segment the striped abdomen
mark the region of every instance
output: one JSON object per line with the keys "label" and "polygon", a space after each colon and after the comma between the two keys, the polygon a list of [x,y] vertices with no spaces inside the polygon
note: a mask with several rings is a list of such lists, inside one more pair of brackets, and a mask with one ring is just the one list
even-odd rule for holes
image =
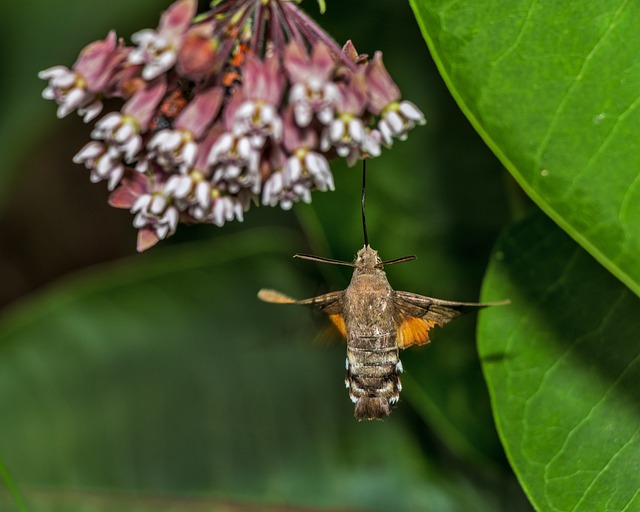
{"label": "striped abdomen", "polygon": [[399,374],[402,370],[397,346],[394,333],[375,336],[355,336],[349,339],[347,343],[346,375],[345,384],[349,391],[349,395],[355,406],[354,416],[358,419],[382,419],[390,414],[392,407],[398,402],[401,389]]}

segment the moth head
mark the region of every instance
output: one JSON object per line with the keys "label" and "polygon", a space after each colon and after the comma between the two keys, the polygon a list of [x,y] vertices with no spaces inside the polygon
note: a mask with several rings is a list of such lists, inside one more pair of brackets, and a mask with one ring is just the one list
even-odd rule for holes
{"label": "moth head", "polygon": [[376,250],[372,249],[369,245],[365,245],[362,249],[359,250],[356,256],[354,263],[357,268],[372,269],[376,268],[378,269],[382,269],[383,263]]}

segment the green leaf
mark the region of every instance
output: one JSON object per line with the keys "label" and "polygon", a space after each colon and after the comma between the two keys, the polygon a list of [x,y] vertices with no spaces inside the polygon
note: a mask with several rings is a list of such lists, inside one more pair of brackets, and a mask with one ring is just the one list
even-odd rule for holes
{"label": "green leaf", "polygon": [[640,416],[638,384],[640,380],[640,349],[636,339],[640,328],[640,300],[604,269],[548,219],[539,215],[508,232],[499,243],[485,281],[483,300],[511,298],[511,305],[482,311],[479,325],[479,348],[492,400],[497,426],[508,456],[523,487],[538,510],[569,511],[631,511],[640,509],[640,474],[638,467],[640,448]]}
{"label": "green leaf", "polygon": [[470,2],[443,0],[410,0],[430,49],[451,92],[476,129],[532,199],[572,237],[636,293],[640,294],[640,178],[640,155],[636,143],[640,129],[640,68],[637,49],[640,42],[640,11],[637,3],[626,0],[543,2],[532,0],[481,0]]}
{"label": "green leaf", "polygon": [[[197,498],[216,511],[227,503],[260,502],[256,510],[277,510],[276,503],[331,509],[470,511],[495,511],[499,499],[484,495],[463,476],[425,456],[412,428],[397,413],[386,422],[358,423],[353,419],[353,407],[343,387],[345,346],[318,347],[311,344],[314,329],[307,309],[260,303],[255,294],[264,285],[302,297],[290,233],[271,230],[256,231],[144,255],[63,284],[15,309],[0,325],[0,453],[33,510],[150,510],[175,510]],[[0,498],[3,511],[9,505]]]}

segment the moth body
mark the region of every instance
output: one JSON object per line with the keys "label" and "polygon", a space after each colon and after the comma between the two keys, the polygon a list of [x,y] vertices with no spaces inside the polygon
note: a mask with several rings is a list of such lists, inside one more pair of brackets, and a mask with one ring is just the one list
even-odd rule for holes
{"label": "moth body", "polygon": [[345,383],[348,387],[350,399],[355,403],[355,416],[359,419],[381,419],[389,415],[393,406],[398,402],[401,386],[398,372],[399,352],[396,335],[397,330],[393,313],[393,291],[389,284],[384,271],[377,267],[381,262],[374,250],[368,246],[359,252],[355,262],[356,266],[351,282],[344,293],[344,320],[346,333],[348,366]]}

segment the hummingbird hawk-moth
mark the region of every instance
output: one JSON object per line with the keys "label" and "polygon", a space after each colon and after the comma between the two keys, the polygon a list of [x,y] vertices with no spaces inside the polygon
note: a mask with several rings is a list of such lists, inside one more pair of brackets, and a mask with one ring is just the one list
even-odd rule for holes
{"label": "hummingbird hawk-moth", "polygon": [[443,325],[466,311],[498,304],[489,304],[454,302],[424,296],[409,292],[393,290],[386,277],[383,266],[414,260],[414,255],[384,262],[368,243],[364,213],[364,172],[363,168],[363,188],[362,213],[365,244],[352,263],[302,254],[294,256],[315,261],[351,266],[354,270],[350,285],[344,290],[332,292],[304,300],[295,300],[275,290],[263,289],[257,294],[261,300],[273,303],[310,305],[325,313],[347,342],[346,372],[345,384],[355,405],[354,416],[359,420],[384,419],[398,402],[401,389],[400,374],[403,370],[398,351],[414,345],[421,345],[429,342],[429,331],[436,325]]}

